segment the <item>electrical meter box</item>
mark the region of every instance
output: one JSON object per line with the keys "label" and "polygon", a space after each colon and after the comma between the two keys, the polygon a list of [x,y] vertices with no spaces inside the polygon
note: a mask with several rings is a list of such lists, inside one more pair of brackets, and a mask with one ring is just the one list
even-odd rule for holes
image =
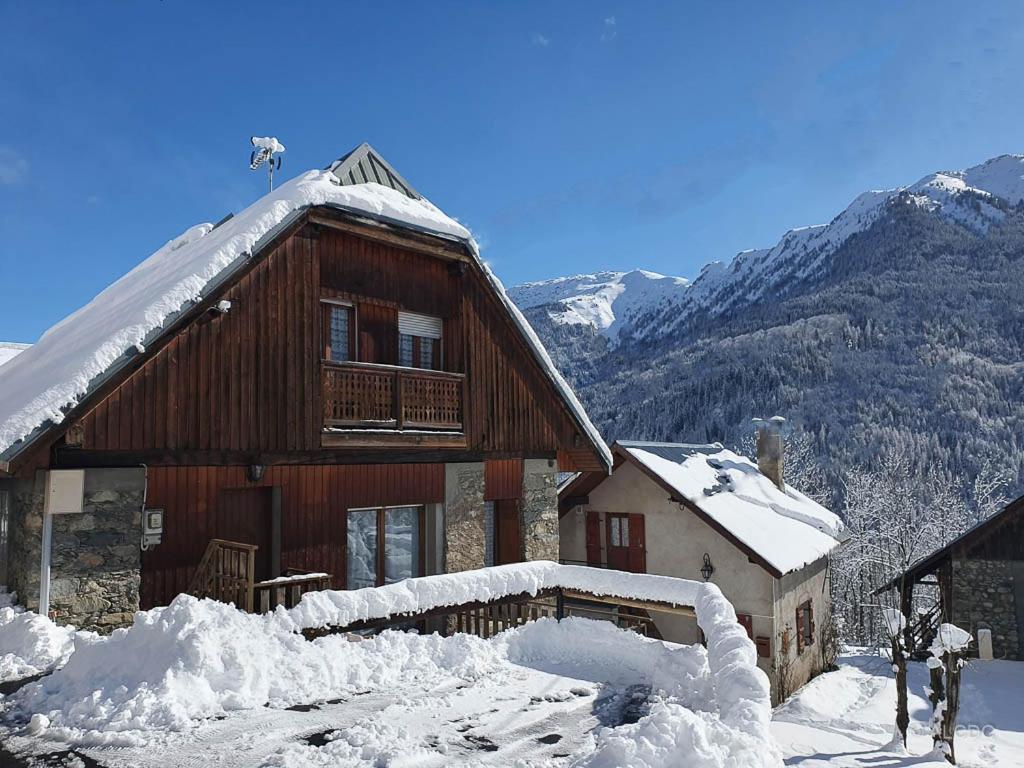
{"label": "electrical meter box", "polygon": [[146,508],[143,512],[143,525],[142,548],[145,549],[160,543],[162,538],[164,515],[164,509]]}
{"label": "electrical meter box", "polygon": [[47,474],[45,496],[45,512],[50,515],[67,514],[77,514],[83,512],[84,496],[84,480],[85,470],[50,470]]}

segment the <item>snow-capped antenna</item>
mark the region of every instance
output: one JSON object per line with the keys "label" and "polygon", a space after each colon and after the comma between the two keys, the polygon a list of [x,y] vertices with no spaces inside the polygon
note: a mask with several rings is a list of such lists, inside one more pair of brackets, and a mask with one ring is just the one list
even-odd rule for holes
{"label": "snow-capped antenna", "polygon": [[[250,170],[256,170],[266,163],[268,172],[269,191],[273,190],[273,176],[275,168],[275,154],[285,153],[285,146],[279,142],[276,137],[260,137],[252,136],[251,143],[254,148],[250,157]],[[281,163],[281,157],[276,157],[276,169],[280,171]]]}

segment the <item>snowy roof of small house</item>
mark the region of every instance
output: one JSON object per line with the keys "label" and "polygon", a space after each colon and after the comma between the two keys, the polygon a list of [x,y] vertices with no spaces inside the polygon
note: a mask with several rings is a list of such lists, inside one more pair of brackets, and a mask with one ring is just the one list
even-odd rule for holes
{"label": "snowy roof of small house", "polygon": [[[543,346],[482,258],[469,230],[407,186],[402,190],[373,181],[342,184],[330,169],[306,171],[269,193],[238,214],[215,224],[197,224],[167,243],[81,308],[48,329],[34,345],[0,368],[0,463],[8,462],[49,426],[61,423],[72,408],[121,369],[136,354],[141,353],[170,327],[173,321],[231,278],[248,260],[311,207],[325,206],[375,222],[463,243],[519,329],[528,348],[558,392],[576,423],[608,468],[611,464],[611,453],[574,394],[552,362]],[[344,165],[348,160],[376,155],[366,144],[331,165]]]}
{"label": "snowy roof of small house", "polygon": [[29,344],[18,343],[14,342],[0,342],[0,365],[2,365],[15,357],[25,350],[29,348]]}
{"label": "snowy roof of small house", "polygon": [[674,500],[685,503],[713,527],[778,575],[795,571],[827,554],[838,545],[843,525],[836,515],[789,485],[783,491],[760,472],[755,462],[717,444],[704,445],[619,441],[613,447],[617,453],[630,459],[667,491]]}

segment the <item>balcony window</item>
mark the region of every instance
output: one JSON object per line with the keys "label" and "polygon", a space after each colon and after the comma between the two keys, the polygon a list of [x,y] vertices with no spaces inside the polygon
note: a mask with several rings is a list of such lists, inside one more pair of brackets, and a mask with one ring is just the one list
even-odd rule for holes
{"label": "balcony window", "polygon": [[355,359],[355,337],[354,308],[349,305],[332,302],[323,302],[324,327],[324,358],[336,361],[347,361]]}
{"label": "balcony window", "polygon": [[441,341],[443,334],[443,322],[441,318],[413,313],[398,312],[399,336],[399,365],[406,367],[415,367],[423,369],[441,370]]}

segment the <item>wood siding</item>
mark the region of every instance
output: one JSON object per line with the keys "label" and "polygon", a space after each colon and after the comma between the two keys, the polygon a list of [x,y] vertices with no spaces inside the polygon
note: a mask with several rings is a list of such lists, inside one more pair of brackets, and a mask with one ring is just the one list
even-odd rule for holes
{"label": "wood siding", "polygon": [[[321,297],[343,298],[355,303],[359,359],[393,363],[397,354],[397,330],[389,326],[399,309],[439,316],[445,321],[443,369],[466,374],[463,457],[559,457],[564,469],[600,469],[597,460],[477,267],[450,269],[451,261],[325,228],[313,237],[304,229],[278,245],[222,294],[233,305],[225,315],[207,314],[193,322],[70,426],[68,442],[85,452],[135,452],[148,463],[203,464],[242,463],[240,456],[322,451],[323,416],[321,385]],[[383,448],[367,461],[389,461]],[[66,466],[74,463],[74,449],[61,456]],[[357,449],[331,446],[337,455]]]}
{"label": "wood siding", "polygon": [[345,587],[346,510],[359,507],[441,503],[444,497],[444,464],[393,464],[383,465],[313,466],[268,467],[260,483],[248,483],[244,467],[150,467],[148,471],[147,507],[165,509],[165,526],[162,544],[143,554],[141,600],[143,609],[166,603],[185,589],[210,539],[214,537],[226,497],[224,489],[281,487],[281,567],[331,573],[335,589]]}

